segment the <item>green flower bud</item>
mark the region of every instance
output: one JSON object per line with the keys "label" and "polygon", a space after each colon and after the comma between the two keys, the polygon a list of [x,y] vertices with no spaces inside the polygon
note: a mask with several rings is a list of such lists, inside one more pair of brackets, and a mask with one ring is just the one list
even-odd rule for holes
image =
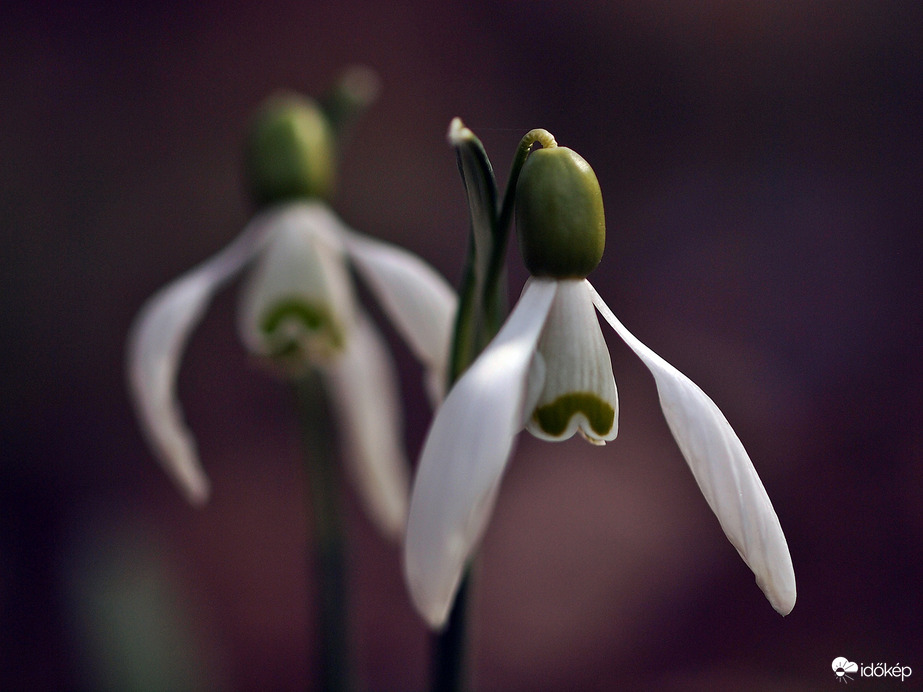
{"label": "green flower bud", "polygon": [[293,93],[284,93],[272,97],[258,110],[251,127],[247,141],[246,164],[249,187],[255,202],[261,206],[295,198],[328,198],[332,192],[335,174],[336,153],[333,133],[327,120],[316,102]]}
{"label": "green flower bud", "polygon": [[602,197],[598,181],[592,169],[585,160],[569,148],[556,146],[533,150],[524,163],[516,185],[515,214],[520,246],[525,265],[533,276],[559,278],[585,278],[600,262],[605,244],[605,227]]}

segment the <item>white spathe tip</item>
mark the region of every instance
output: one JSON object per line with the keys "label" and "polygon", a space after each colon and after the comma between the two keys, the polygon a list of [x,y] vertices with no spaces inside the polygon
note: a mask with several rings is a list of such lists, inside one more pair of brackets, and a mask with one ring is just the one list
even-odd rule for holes
{"label": "white spathe tip", "polygon": [[457,147],[466,141],[470,141],[475,137],[472,131],[465,126],[459,117],[454,117],[450,123],[449,129],[447,134],[447,138],[449,142],[453,147]]}

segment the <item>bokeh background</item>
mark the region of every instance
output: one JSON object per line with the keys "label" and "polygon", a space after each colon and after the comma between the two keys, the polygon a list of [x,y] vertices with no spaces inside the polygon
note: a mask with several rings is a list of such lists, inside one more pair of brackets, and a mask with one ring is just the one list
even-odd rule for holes
{"label": "bokeh background", "polygon": [[[247,359],[234,332],[236,286],[222,293],[192,339],[180,378],[180,394],[214,487],[213,500],[199,511],[186,505],[144,446],[125,393],[124,338],[133,315],[152,291],[230,242],[252,213],[242,186],[241,143],[248,116],[264,97],[282,87],[318,94],[350,63],[374,67],[385,87],[344,151],[336,210],[354,227],[409,247],[457,284],[468,225],[462,185],[445,134],[451,117],[460,116],[484,141],[502,186],[521,134],[542,126],[593,164],[603,189],[609,233],[606,256],[591,280],[630,329],[704,388],[727,414],[753,457],[786,531],[798,579],[799,603],[784,620],[771,609],[713,518],[666,429],[650,375],[626,348],[610,338],[622,405],[620,438],[601,450],[577,441],[554,445],[523,438],[506,477],[481,555],[474,605],[473,681],[481,690],[812,690],[833,687],[832,658],[910,665],[913,677],[878,689],[910,689],[923,682],[923,383],[920,274],[923,219],[923,5],[916,2],[486,2],[65,3],[12,1],[0,7],[0,207],[3,406],[0,459],[0,689],[310,690],[316,675],[311,542],[290,392]],[[423,690],[427,680],[428,636],[405,596],[396,546],[382,542],[350,496],[348,508],[356,674],[363,690]],[[415,363],[389,330],[404,376],[408,450],[416,457],[430,416]],[[525,276],[513,251],[510,292],[517,296]]]}

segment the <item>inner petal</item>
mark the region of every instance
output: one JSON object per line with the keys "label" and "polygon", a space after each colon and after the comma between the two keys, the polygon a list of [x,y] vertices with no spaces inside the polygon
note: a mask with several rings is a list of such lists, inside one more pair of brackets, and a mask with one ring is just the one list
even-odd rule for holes
{"label": "inner petal", "polygon": [[322,364],[341,353],[354,318],[354,298],[351,283],[342,252],[333,235],[316,226],[312,216],[294,217],[279,227],[243,290],[240,317],[240,328],[243,339],[251,352],[270,359],[284,368],[297,370],[311,364]]}
{"label": "inner petal", "polygon": [[274,359],[297,362],[307,360],[311,362],[322,362],[342,350],[345,344],[342,326],[338,324],[329,310],[323,304],[306,302],[301,296],[292,296],[287,298],[281,298],[265,310],[261,319],[260,328],[266,338],[265,345],[269,356]]}
{"label": "inner petal", "polygon": [[583,281],[561,281],[538,347],[545,369],[544,385],[525,428],[536,437],[554,441],[567,439],[577,432],[594,444],[602,444],[615,438],[617,433],[618,398],[608,350],[597,319],[591,297]]}

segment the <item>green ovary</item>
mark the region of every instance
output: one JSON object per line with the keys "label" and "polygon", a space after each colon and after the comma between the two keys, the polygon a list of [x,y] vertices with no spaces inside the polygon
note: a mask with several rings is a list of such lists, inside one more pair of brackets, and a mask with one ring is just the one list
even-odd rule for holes
{"label": "green ovary", "polygon": [[[260,329],[273,344],[272,356],[285,358],[302,354],[304,345],[303,340],[306,336],[316,341],[321,351],[336,351],[342,349],[344,340],[343,334],[337,323],[326,309],[294,297],[277,303],[265,313],[260,323]],[[301,329],[294,330],[288,325],[297,325]],[[299,337],[298,331],[304,331]]]}
{"label": "green ovary", "polygon": [[532,417],[544,432],[551,436],[558,436],[564,433],[570,421],[574,415],[581,413],[585,416],[593,432],[602,437],[610,432],[614,423],[615,412],[612,406],[601,399],[595,394],[588,392],[572,392],[559,397],[552,402],[536,408]]}
{"label": "green ovary", "polygon": [[567,147],[555,147],[537,150],[531,153],[522,168],[516,187],[515,210],[517,229],[524,262],[531,275],[564,279],[585,277],[599,265],[605,245],[605,226],[603,202],[598,181],[592,169],[584,159]]}
{"label": "green ovary", "polygon": [[323,111],[314,100],[290,93],[282,93],[269,98],[257,112],[248,137],[246,155],[247,177],[254,200],[262,206],[293,199],[328,198],[333,188],[336,160],[334,136]]}

